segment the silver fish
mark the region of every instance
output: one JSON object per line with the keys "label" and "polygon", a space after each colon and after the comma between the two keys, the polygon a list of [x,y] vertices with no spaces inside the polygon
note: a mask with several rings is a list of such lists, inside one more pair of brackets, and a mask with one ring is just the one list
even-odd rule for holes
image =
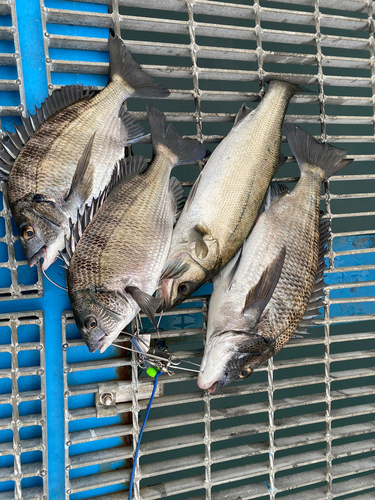
{"label": "silver fish", "polygon": [[69,219],[75,219],[78,209],[84,204],[90,204],[93,197],[97,197],[109,182],[116,163],[124,154],[124,147],[142,138],[142,128],[135,123],[123,103],[129,97],[167,97],[170,92],[145,73],[127,50],[121,38],[109,36],[110,76],[108,85],[96,94],[77,85],[65,87],[51,95],[33,115],[23,121],[22,127],[15,126],[16,132],[7,134],[7,138],[2,141],[3,148],[0,152],[0,172],[5,180],[10,169],[8,184],[8,197],[13,216],[20,229],[20,241],[28,262],[31,266],[43,257],[43,269],[47,269],[64,246],[64,237],[69,229]]}
{"label": "silver fish", "polygon": [[245,105],[240,109],[231,132],[215,149],[193,187],[173,234],[167,262],[181,262],[189,269],[179,277],[163,281],[158,296],[162,297],[167,310],[179,304],[193,293],[196,289],[213,276],[230,260],[240,247],[255,221],[270,182],[280,164],[281,127],[288,104],[294,93],[300,89],[296,85],[280,81],[271,81],[265,97],[255,110],[251,112]]}
{"label": "silver fish", "polygon": [[[102,352],[114,341],[122,330],[142,309],[155,325],[154,313],[161,302],[152,296],[158,284],[170,244],[176,211],[180,210],[179,201],[183,195],[182,187],[174,178],[170,179],[170,172],[174,166],[197,161],[206,155],[205,147],[195,140],[182,138],[170,124],[165,133],[165,116],[155,108],[148,107],[148,116],[155,157],[149,167],[143,157],[132,157],[126,161],[126,169],[139,174],[120,182],[112,191],[94,216],[77,245],[71,259],[68,274],[68,292],[77,326],[91,353],[98,349]],[[165,272],[173,274],[180,271],[173,266]]]}
{"label": "silver fish", "polygon": [[260,216],[241,251],[214,279],[214,290],[210,301],[207,330],[207,341],[198,379],[198,387],[214,392],[235,380],[245,378],[282,348],[295,333],[304,334],[323,305],[322,301],[324,285],[323,277],[325,248],[330,232],[329,220],[321,218],[319,207],[322,182],[353,161],[345,159],[346,151],[319,142],[298,127],[294,132],[290,125],[286,125],[287,139],[301,170],[301,177],[292,192],[283,194],[270,204]]}

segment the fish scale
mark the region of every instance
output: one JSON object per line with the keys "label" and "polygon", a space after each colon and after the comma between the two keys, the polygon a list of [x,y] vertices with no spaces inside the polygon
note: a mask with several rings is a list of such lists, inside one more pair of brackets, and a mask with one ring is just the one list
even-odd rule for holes
{"label": "fish scale", "polygon": [[[148,115],[155,157],[147,169],[147,160],[141,157],[131,157],[126,160],[125,177],[118,182],[95,214],[80,238],[71,259],[68,275],[68,291],[77,325],[91,352],[99,348],[103,351],[112,343],[122,330],[135,316],[142,309],[155,325],[154,313],[161,303],[152,296],[157,286],[168,253],[176,211],[180,208],[182,188],[176,179],[170,179],[170,172],[175,165],[197,161],[206,156],[206,150],[198,141],[181,138],[171,124],[164,134],[165,118],[163,114],[150,106]],[[73,229],[72,234],[79,233]]]}
{"label": "fish scale", "polygon": [[[283,347],[301,324],[302,331],[312,324],[309,318],[318,316],[322,301],[309,305],[315,285],[320,280],[324,266],[324,250],[329,234],[327,222],[321,218],[320,207],[321,182],[345,167],[351,160],[344,160],[346,152],[328,145],[317,143],[314,138],[297,127],[295,135],[290,126],[286,125],[287,139],[301,170],[301,177],[292,192],[278,195],[259,217],[242,250],[214,279],[214,290],[211,298],[208,317],[206,346],[198,379],[198,385],[213,392],[239,378],[244,378]],[[320,286],[320,298],[323,293]]]}
{"label": "fish scale", "polygon": [[[240,247],[255,222],[268,187],[280,163],[281,128],[289,101],[296,91],[300,90],[297,85],[277,80],[271,82],[264,98],[254,111],[250,112],[243,106],[238,114],[233,128],[213,152],[193,188],[173,234],[168,262],[178,259],[189,265],[189,269],[177,279],[165,281],[159,294],[163,296],[165,307],[169,309],[177,305],[192,294],[199,286],[212,277],[230,260]],[[180,285],[190,288],[184,295],[180,291]]]}
{"label": "fish scale", "polygon": [[142,69],[127,50],[121,38],[109,36],[110,76],[108,85],[95,95],[78,86],[64,87],[51,95],[33,115],[23,121],[21,132],[23,148],[18,136],[10,135],[2,142],[3,148],[0,152],[0,175],[3,180],[10,166],[8,196],[13,216],[20,229],[20,241],[30,266],[43,257],[43,269],[47,268],[55,259],[64,246],[64,237],[69,231],[69,219],[76,220],[77,208],[82,208],[100,194],[111,179],[116,164],[124,155],[124,148],[142,137],[142,128],[134,123],[130,114],[124,106],[124,101],[131,97],[165,98],[170,94],[167,89],[153,81]]}

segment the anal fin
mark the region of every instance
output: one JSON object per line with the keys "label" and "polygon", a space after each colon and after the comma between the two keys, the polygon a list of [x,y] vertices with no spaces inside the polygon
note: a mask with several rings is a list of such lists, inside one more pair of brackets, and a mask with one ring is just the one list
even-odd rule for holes
{"label": "anal fin", "polygon": [[185,196],[184,191],[181,184],[175,177],[171,177],[169,187],[171,193],[173,205],[175,213],[175,223],[176,223],[183,209],[186,200]]}

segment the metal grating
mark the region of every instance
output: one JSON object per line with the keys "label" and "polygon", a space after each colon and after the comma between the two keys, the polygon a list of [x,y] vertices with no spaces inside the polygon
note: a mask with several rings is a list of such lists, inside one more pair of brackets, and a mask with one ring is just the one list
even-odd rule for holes
{"label": "metal grating", "polygon": [[[328,296],[321,324],[308,339],[291,341],[275,358],[246,381],[234,385],[213,396],[198,390],[194,375],[181,373],[160,379],[160,393],[155,400],[142,445],[134,492],[136,499],[289,499],[324,500],[375,497],[374,308],[375,263],[374,258],[375,137],[374,126],[374,4],[372,0],[319,0],[251,1],[163,0],[154,3],[144,0],[96,0],[75,2],[40,0],[48,90],[70,82],[105,84],[108,71],[107,45],[108,27],[116,30],[148,72],[173,90],[169,100],[155,102],[182,133],[202,140],[211,151],[227,133],[242,101],[253,102],[263,95],[265,77],[278,76],[308,86],[313,91],[293,98],[286,120],[300,124],[312,134],[345,148],[355,160],[342,174],[325,183],[321,204],[333,221],[333,232],[327,256]],[[136,373],[135,361],[113,347],[102,355],[88,353],[78,335],[70,313],[62,315],[65,447],[55,453],[65,453],[65,498],[123,499],[139,430],[151,390],[150,380]],[[172,353],[199,363],[205,329],[208,297],[194,299],[162,318],[163,337]],[[175,172],[188,189],[196,178],[199,167],[178,167]],[[291,157],[280,173],[284,181],[294,185],[298,171]],[[129,100],[128,104],[137,119],[146,121],[145,101]],[[0,476],[18,485],[19,470],[0,469]],[[134,152],[149,155],[150,147],[137,145]],[[23,491],[19,498],[34,498],[33,487]],[[14,2],[0,2],[0,10],[10,9]],[[13,499],[6,482],[1,494]],[[110,405],[102,405],[103,396],[111,394]],[[6,349],[8,358],[15,348],[10,341]],[[204,286],[202,293],[210,293],[210,285]],[[11,391],[18,393],[15,380]]]}
{"label": "metal grating", "polygon": [[43,296],[43,283],[40,263],[30,269],[24,255],[19,241],[18,230],[11,219],[11,214],[6,194],[6,183],[0,183],[0,286],[0,300],[5,300],[31,298],[35,298]]}
{"label": "metal grating", "polygon": [[[4,128],[1,122],[1,117],[26,116],[26,109],[24,83],[22,72],[19,37],[16,11],[15,0],[0,0],[0,64],[1,68],[0,87],[0,129]],[[5,124],[8,124],[8,119]]]}
{"label": "metal grating", "polygon": [[44,345],[45,345],[43,311],[23,312],[0,315],[0,357],[1,363],[0,376],[2,380],[0,399],[0,487],[2,500],[47,500],[47,451],[46,428],[46,389]]}
{"label": "metal grating", "polygon": [[[134,494],[135,499],[243,499],[288,498],[320,499],[373,498],[375,489],[374,428],[374,298],[375,272],[373,227],[374,205],[374,141],[373,6],[372,2],[254,1],[254,5],[206,1],[163,0],[151,6],[146,0],[97,3],[109,5],[112,14],[45,8],[45,50],[50,90],[61,85],[69,74],[80,73],[79,80],[108,73],[108,64],[102,55],[108,45],[105,39],[80,36],[79,27],[112,28],[121,35],[146,70],[172,89],[170,100],[156,102],[185,134],[200,139],[211,149],[227,134],[241,101],[254,102],[264,91],[264,77],[277,76],[310,86],[314,93],[294,97],[286,120],[300,124],[314,135],[349,149],[349,156],[355,158],[354,166],[325,184],[321,201],[334,225],[327,258],[327,300],[321,324],[308,339],[294,340],[272,361],[249,379],[212,396],[199,390],[191,373],[160,378],[161,394],[155,399],[141,449]],[[150,380],[137,375],[135,360],[124,358],[116,347],[103,355],[88,356],[70,315],[63,315],[65,392],[66,498],[121,499],[129,479],[131,461],[150,388]],[[182,358],[198,361],[205,330],[207,298],[197,299],[162,318],[163,335],[170,349]],[[176,173],[188,188],[192,184],[199,170],[185,166]],[[291,158],[281,172],[284,182],[294,183],[298,172]],[[144,101],[128,100],[137,119],[145,121]],[[125,389],[116,385],[121,373],[134,392],[132,401],[122,399]],[[82,50],[70,60],[59,59],[60,49]],[[61,25],[77,25],[75,36],[61,32]],[[99,401],[102,394],[112,395],[108,408]],[[90,51],[100,54],[96,60],[89,58]],[[113,402],[118,390],[121,402]]]}
{"label": "metal grating", "polygon": [[[22,66],[15,0],[0,0],[0,64],[1,68],[0,85],[0,136],[3,136],[2,128],[11,128],[14,117],[26,116],[26,107],[24,81],[22,71]],[[18,240],[18,231],[10,222],[10,211],[7,201],[3,202],[3,193],[6,188],[4,184],[0,182],[0,300],[31,298],[40,297],[43,293],[43,286],[40,265],[29,270]]]}

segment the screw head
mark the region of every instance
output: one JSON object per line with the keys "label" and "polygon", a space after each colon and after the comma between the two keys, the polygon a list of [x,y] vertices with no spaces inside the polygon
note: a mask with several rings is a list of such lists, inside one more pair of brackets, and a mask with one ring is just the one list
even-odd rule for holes
{"label": "screw head", "polygon": [[111,393],[103,393],[100,397],[100,401],[103,405],[108,406],[109,406],[112,404],[113,400],[113,394]]}

